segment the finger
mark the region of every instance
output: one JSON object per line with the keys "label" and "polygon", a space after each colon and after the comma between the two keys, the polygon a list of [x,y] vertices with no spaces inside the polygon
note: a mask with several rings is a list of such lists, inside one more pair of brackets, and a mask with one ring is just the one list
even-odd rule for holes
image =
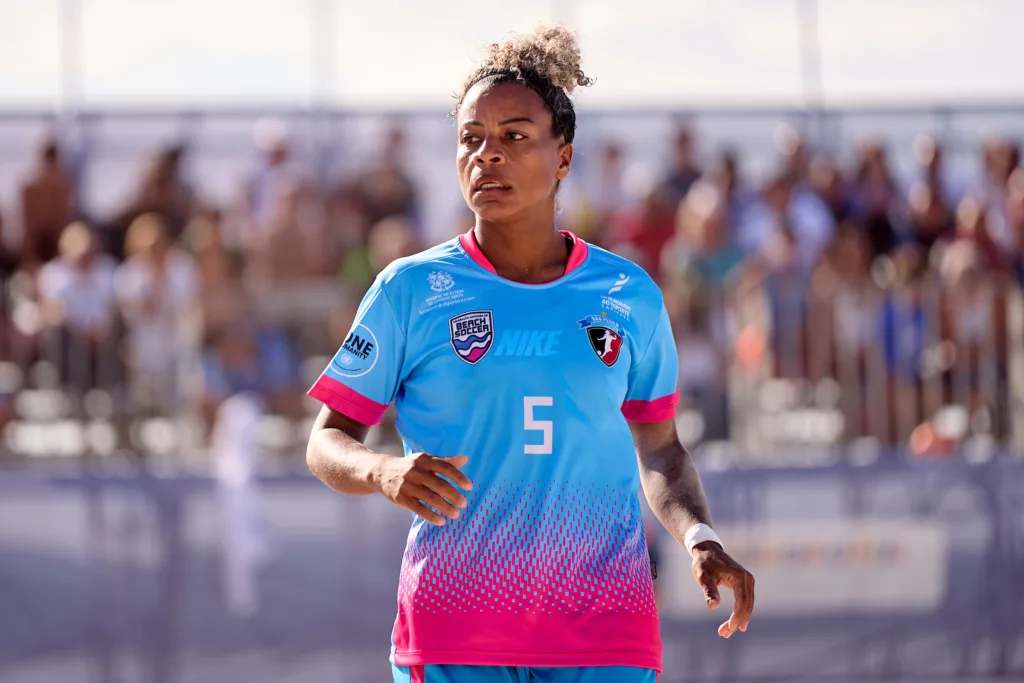
{"label": "finger", "polygon": [[407,476],[407,481],[414,485],[425,487],[437,493],[457,506],[463,509],[468,503],[465,495],[443,477],[440,472],[436,472],[432,467],[422,470],[411,470]]}
{"label": "finger", "polygon": [[464,508],[468,505],[466,497],[462,493],[446,480],[439,476],[433,475],[428,475],[423,483],[423,485],[437,493],[457,507]]}
{"label": "finger", "polygon": [[460,487],[466,490],[472,489],[472,481],[463,473],[458,469],[468,463],[468,457],[464,455],[461,455],[450,458],[433,457],[425,463],[429,470],[443,475]]}
{"label": "finger", "polygon": [[410,488],[409,493],[410,497],[417,499],[429,505],[445,516],[452,519],[458,518],[460,514],[460,510],[440,495],[429,488],[424,486],[415,485]]}
{"label": "finger", "polygon": [[698,583],[704,591],[706,604],[710,610],[717,609],[721,601],[716,578],[716,574],[713,570],[695,569],[694,573]]}
{"label": "finger", "polygon": [[443,516],[431,510],[417,500],[409,500],[401,500],[401,506],[406,508],[430,523],[439,526],[443,526],[446,521]]}
{"label": "finger", "polygon": [[728,578],[729,584],[733,591],[735,596],[733,615],[730,620],[734,630],[741,629],[745,630],[752,615],[754,604],[754,581],[753,576],[744,570],[739,569],[731,572]]}
{"label": "finger", "polygon": [[735,631],[731,626],[731,618],[730,621],[727,621],[720,625],[718,630],[718,634],[724,638],[727,639],[731,637]]}

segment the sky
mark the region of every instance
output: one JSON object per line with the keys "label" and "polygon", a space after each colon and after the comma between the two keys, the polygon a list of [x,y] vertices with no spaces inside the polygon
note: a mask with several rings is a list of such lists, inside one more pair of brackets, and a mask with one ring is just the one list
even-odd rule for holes
{"label": "sky", "polygon": [[[1017,0],[570,0],[518,0],[514,2],[481,2],[477,0],[0,0],[0,109],[123,106],[151,107],[339,104],[360,107],[444,107],[487,44],[533,27],[538,21],[559,20],[579,33],[586,72],[598,80],[579,100],[600,107],[743,105],[801,105],[818,92],[829,105],[1024,100],[1024,79],[1020,75],[1024,45],[1016,36],[1024,21],[1024,2]],[[800,4],[816,6],[821,79],[805,81],[801,66]],[[79,27],[70,48],[63,52],[61,25]],[[80,9],[67,15],[78,20],[62,24],[62,6]]]}

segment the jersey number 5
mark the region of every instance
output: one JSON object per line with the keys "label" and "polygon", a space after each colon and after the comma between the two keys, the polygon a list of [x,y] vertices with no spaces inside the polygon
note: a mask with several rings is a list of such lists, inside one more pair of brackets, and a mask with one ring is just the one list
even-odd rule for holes
{"label": "jersey number 5", "polygon": [[542,431],[543,439],[541,444],[525,444],[524,453],[530,455],[537,455],[552,454],[553,429],[553,422],[549,420],[535,420],[534,415],[534,407],[549,407],[553,405],[553,397],[532,397],[526,396],[524,400],[524,429],[528,431]]}

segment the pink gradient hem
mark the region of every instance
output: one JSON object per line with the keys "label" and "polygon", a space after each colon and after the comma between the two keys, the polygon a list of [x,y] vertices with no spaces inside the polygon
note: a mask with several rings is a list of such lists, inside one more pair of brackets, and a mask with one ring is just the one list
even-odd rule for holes
{"label": "pink gradient hem", "polygon": [[307,393],[311,397],[323,403],[332,409],[349,417],[363,424],[371,426],[379,424],[387,407],[363,396],[340,382],[323,373]]}
{"label": "pink gradient hem", "polygon": [[661,671],[663,649],[658,616],[629,613],[582,613],[574,615],[532,614],[503,615],[479,613],[444,614],[418,611],[413,614],[400,604],[393,634],[395,664],[403,665],[460,664],[470,666],[579,667],[592,666],[627,666]]}
{"label": "pink gradient hem", "polygon": [[633,652],[610,652],[604,651],[555,654],[540,654],[517,652],[482,652],[453,650],[403,651],[397,650],[394,655],[395,664],[399,666],[435,665],[452,664],[471,666],[563,667],[621,666],[662,671],[660,656]]}
{"label": "pink gradient hem", "polygon": [[673,394],[648,401],[640,400],[630,400],[623,403],[621,411],[626,419],[633,422],[650,423],[664,421],[675,417],[675,407],[681,397],[677,389]]}

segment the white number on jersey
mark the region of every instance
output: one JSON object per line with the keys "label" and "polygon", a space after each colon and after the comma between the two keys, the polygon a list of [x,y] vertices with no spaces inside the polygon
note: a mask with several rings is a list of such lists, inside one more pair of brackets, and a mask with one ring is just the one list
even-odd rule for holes
{"label": "white number on jersey", "polygon": [[534,420],[534,407],[549,407],[553,405],[553,397],[524,397],[524,429],[528,431],[541,431],[543,435],[543,441],[539,444],[525,444],[523,453],[532,455],[537,454],[552,454],[553,430],[553,423],[548,420]]}

